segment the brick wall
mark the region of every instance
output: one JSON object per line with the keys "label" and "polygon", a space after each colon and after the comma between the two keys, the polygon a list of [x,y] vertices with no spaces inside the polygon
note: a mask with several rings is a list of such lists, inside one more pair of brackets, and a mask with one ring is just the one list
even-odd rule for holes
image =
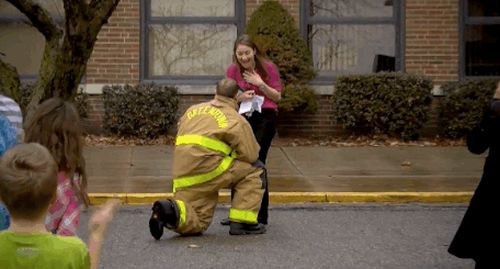
{"label": "brick wall", "polygon": [[[459,0],[406,0],[405,58],[406,72],[422,74],[433,78],[435,85],[458,79],[458,14]],[[86,80],[88,84],[139,83],[140,43],[140,0],[122,0],[108,23],[104,26],[99,35],[91,58],[88,63]],[[336,124],[332,116],[331,95],[322,95],[317,97],[320,104],[320,110],[315,114],[301,114],[280,112],[279,119],[279,135],[284,136],[291,136],[300,135],[315,136],[338,135],[343,133],[342,129]],[[89,118],[83,121],[87,130],[93,133],[102,133],[102,122],[104,111],[101,95],[94,95],[89,98],[90,104]],[[211,99],[212,95],[182,95],[179,113],[183,113],[188,106]],[[300,0],[279,0],[299,23]],[[246,14],[248,19],[252,13],[265,0],[246,0]],[[433,135],[436,130],[435,112],[425,131],[425,135]]]}
{"label": "brick wall", "polygon": [[121,0],[108,23],[104,25],[100,32],[91,57],[87,66],[86,83],[102,83],[106,84],[117,83],[135,83],[139,82],[140,42],[140,1],[136,0]]}
{"label": "brick wall", "polygon": [[459,37],[458,32],[459,18],[458,14],[459,0],[406,0],[406,39],[405,58],[406,72],[411,73],[422,74],[433,78],[435,84],[438,85],[448,81],[457,81],[459,69],[458,63],[459,57]]}
{"label": "brick wall", "polygon": [[299,136],[313,136],[320,137],[343,134],[340,126],[337,125],[333,115],[332,98],[328,95],[317,96],[319,107],[317,112],[313,114],[280,111],[278,117],[278,132],[280,136],[292,137]]}
{"label": "brick wall", "polygon": [[82,119],[82,124],[84,129],[86,133],[95,134],[102,134],[104,130],[103,130],[104,106],[103,102],[102,95],[89,95],[88,101],[88,105],[87,118]]}

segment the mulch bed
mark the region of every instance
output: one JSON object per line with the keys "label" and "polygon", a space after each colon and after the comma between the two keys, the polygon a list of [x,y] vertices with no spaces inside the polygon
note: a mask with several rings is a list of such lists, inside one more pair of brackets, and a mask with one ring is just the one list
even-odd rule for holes
{"label": "mulch bed", "polygon": [[[438,137],[430,138],[425,138],[415,141],[404,141],[384,136],[374,136],[370,137],[362,136],[350,136],[348,137],[334,137],[312,138],[305,138],[299,137],[295,138],[287,137],[278,137],[273,140],[273,146],[313,146],[336,147],[358,147],[362,146],[385,147],[398,147],[405,146],[412,147],[416,146],[421,147],[450,146],[465,146],[465,139],[446,139]],[[148,139],[132,138],[113,136],[106,136],[86,135],[85,140],[86,144],[95,146],[100,145],[174,145],[175,137],[170,135],[163,136],[153,139]]]}

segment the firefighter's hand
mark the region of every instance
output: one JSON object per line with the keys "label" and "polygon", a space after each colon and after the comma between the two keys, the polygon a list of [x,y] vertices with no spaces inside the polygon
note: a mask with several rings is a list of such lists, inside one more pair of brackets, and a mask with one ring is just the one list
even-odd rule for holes
{"label": "firefighter's hand", "polygon": [[244,91],[237,96],[237,99],[239,102],[251,99],[255,96],[255,92],[251,90],[247,90],[249,91]]}

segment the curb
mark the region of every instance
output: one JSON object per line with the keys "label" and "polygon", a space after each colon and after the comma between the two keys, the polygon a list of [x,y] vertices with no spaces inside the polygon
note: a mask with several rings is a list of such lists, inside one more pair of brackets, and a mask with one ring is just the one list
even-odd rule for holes
{"label": "curb", "polygon": [[[474,192],[270,192],[270,204],[289,204],[312,203],[468,203]],[[89,193],[90,203],[93,205],[98,205],[103,203],[108,199],[116,198],[122,201],[122,203],[129,205],[149,205],[157,200],[161,200],[174,197],[172,193]],[[230,203],[230,195],[228,191],[219,192],[219,203]]]}

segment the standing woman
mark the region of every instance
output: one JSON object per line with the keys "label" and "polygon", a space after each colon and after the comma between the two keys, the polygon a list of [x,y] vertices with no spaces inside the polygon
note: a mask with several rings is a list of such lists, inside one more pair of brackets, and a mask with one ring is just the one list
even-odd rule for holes
{"label": "standing woman", "polygon": [[484,113],[480,124],[470,132],[467,138],[467,144],[469,151],[476,154],[480,154],[489,149],[488,155],[485,162],[482,177],[471,199],[469,206],[457,231],[449,247],[448,252],[460,258],[472,258],[476,263],[475,269],[492,268],[500,268],[500,262],[498,258],[498,245],[500,237],[500,222],[498,217],[499,207],[498,193],[500,190],[500,82],[499,82],[493,99],[488,105]]}
{"label": "standing woman", "polygon": [[[251,99],[256,95],[263,96],[264,100],[262,106],[261,113],[254,111],[251,116],[247,118],[252,128],[257,141],[261,147],[259,153],[259,160],[265,164],[270,146],[273,138],[276,132],[277,103],[281,98],[282,84],[281,86],[279,71],[275,64],[265,57],[260,51],[249,35],[243,34],[235,42],[233,50],[233,63],[229,65],[226,71],[226,77],[235,80],[243,92],[236,97],[239,102]],[[267,224],[268,220],[268,214],[269,194],[268,183],[266,187],[258,217],[258,223]]]}

